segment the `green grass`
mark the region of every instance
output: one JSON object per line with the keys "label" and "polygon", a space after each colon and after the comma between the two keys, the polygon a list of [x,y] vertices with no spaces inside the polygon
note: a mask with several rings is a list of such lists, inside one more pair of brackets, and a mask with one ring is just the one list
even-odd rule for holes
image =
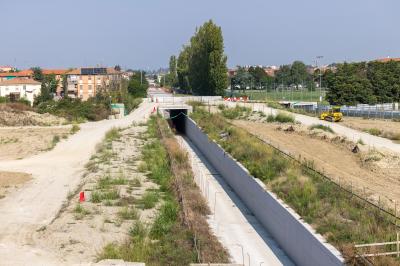
{"label": "green grass", "polygon": [[[257,90],[247,90],[246,92],[245,90],[245,95],[249,96],[251,101],[252,100],[261,100],[263,101],[268,100],[279,101],[283,100],[288,101],[319,101],[320,94],[320,90],[314,91],[283,91],[276,92],[278,91],[272,91],[266,92],[265,90],[261,91]],[[326,92],[322,91],[323,100],[325,97]],[[242,91],[236,93],[243,95]]]}
{"label": "green grass", "polygon": [[[306,167],[307,163],[301,164],[287,157],[248,133],[244,130],[227,123],[223,117],[217,114],[209,114],[205,112],[195,112],[192,116],[198,124],[211,138],[215,140],[230,154],[245,166],[253,176],[261,180],[275,193],[298,213],[304,220],[310,224],[332,244],[342,251],[354,243],[365,243],[393,241],[395,236],[395,229],[392,223],[393,219],[381,212],[376,208],[361,201]],[[218,132],[230,132],[229,138],[221,138]],[[354,255],[345,253],[346,257]]]}
{"label": "green grass", "polygon": [[78,124],[74,123],[71,128],[70,133],[70,134],[74,134],[78,132],[80,130],[80,126]]}
{"label": "green grass", "polygon": [[372,135],[377,136],[381,135],[382,133],[383,132],[379,129],[375,128],[371,128],[367,130],[366,131],[366,132]]}
{"label": "green grass", "polygon": [[315,129],[319,129],[327,132],[334,133],[334,131],[330,126],[326,126],[321,124],[314,124],[310,126],[309,129],[311,130]]}
{"label": "green grass", "polygon": [[107,132],[106,131],[105,139],[108,143],[109,142],[119,139],[121,137],[120,130],[116,128],[112,128],[112,129]]}
{"label": "green grass", "polygon": [[73,211],[75,214],[75,219],[79,220],[83,219],[86,215],[90,214],[91,212],[83,207],[81,204],[77,204]]}
{"label": "green grass", "polygon": [[122,219],[127,220],[137,220],[139,217],[139,213],[137,209],[133,207],[124,207],[123,209],[118,212],[118,216]]}
{"label": "green grass", "polygon": [[225,117],[229,119],[233,119],[244,118],[248,116],[251,112],[251,109],[246,107],[235,106],[234,108],[226,108],[221,111],[221,114]]}
{"label": "green grass", "polygon": [[153,191],[146,191],[144,195],[142,197],[139,202],[139,205],[144,209],[153,209],[158,201],[159,197],[158,193],[157,193]]}
{"label": "green grass", "polygon": [[103,177],[98,180],[98,189],[107,189],[111,186],[120,185],[124,185],[128,183],[128,180],[122,176],[117,178],[112,178],[108,175],[104,177]]}
{"label": "green grass", "polygon": [[99,203],[103,201],[103,200],[107,201],[119,199],[120,197],[119,193],[117,190],[113,189],[112,190],[106,191],[93,191],[91,195],[91,202],[95,203]]}

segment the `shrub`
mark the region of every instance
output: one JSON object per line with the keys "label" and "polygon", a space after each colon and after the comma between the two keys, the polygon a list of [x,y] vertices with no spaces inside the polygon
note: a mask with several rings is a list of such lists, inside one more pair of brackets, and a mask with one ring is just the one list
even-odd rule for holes
{"label": "shrub", "polygon": [[327,132],[334,133],[333,129],[329,126],[327,126],[320,124],[314,124],[310,126],[309,129],[311,130],[315,129],[319,129]]}
{"label": "shrub", "polygon": [[119,211],[118,213],[119,217],[125,220],[135,220],[139,218],[139,214],[135,207],[126,207]]}
{"label": "shrub", "polygon": [[267,118],[267,122],[271,122],[288,123],[294,123],[295,121],[295,119],[293,115],[284,113],[282,112],[277,113],[279,114],[273,115],[268,115]]}
{"label": "shrub", "polygon": [[149,209],[154,208],[157,202],[159,197],[157,193],[152,191],[147,191],[142,197],[140,201],[144,209]]}
{"label": "shrub", "polygon": [[368,133],[375,136],[378,136],[382,134],[382,131],[379,129],[375,128],[371,128],[367,130]]}
{"label": "shrub", "polygon": [[225,117],[229,119],[236,119],[242,117],[247,117],[250,113],[251,111],[252,110],[246,107],[235,106],[234,108],[227,108],[222,110],[221,114]]}
{"label": "shrub", "polygon": [[108,143],[109,142],[119,139],[121,136],[119,129],[115,128],[112,128],[112,129],[107,132],[106,131],[105,139]]}
{"label": "shrub", "polygon": [[73,134],[74,134],[80,130],[80,126],[78,124],[74,123],[71,128],[70,133]]}

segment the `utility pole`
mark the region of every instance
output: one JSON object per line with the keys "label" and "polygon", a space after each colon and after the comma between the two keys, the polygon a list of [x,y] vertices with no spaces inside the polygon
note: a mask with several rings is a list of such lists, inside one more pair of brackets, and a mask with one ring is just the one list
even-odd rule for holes
{"label": "utility pole", "polygon": [[319,81],[320,95],[320,101],[322,101],[322,75],[321,68],[318,68],[318,59],[322,59],[324,57],[322,56],[318,56],[315,58],[317,58],[316,62],[316,66],[319,70],[319,79],[320,83]]}

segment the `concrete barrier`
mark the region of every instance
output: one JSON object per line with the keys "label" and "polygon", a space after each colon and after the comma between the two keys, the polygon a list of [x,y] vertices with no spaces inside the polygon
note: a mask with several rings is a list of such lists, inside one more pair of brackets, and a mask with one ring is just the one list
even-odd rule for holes
{"label": "concrete barrier", "polygon": [[323,265],[328,266],[339,265],[343,265],[344,260],[339,251],[331,245],[327,243],[323,237],[315,232],[309,225],[302,221],[301,217],[276,197],[273,193],[269,192],[261,181],[251,176],[249,172],[245,168],[222,149],[218,144],[213,141],[209,140],[208,136],[204,134],[194,121],[189,118],[185,118],[185,125],[186,135],[220,173],[223,178],[241,199],[259,221],[272,236],[291,259],[298,265]]}

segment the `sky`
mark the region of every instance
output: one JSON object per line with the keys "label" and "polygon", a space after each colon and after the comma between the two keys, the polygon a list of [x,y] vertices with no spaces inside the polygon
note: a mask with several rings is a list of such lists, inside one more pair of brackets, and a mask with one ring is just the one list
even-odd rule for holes
{"label": "sky", "polygon": [[168,66],[169,55],[178,54],[183,44],[187,43],[197,27],[211,19],[222,28],[224,40],[225,52],[228,57],[228,66],[245,65],[278,65],[291,63],[295,60],[301,60],[307,64],[314,64],[316,56],[323,56],[319,64],[328,64],[334,62],[370,60],[385,57],[400,57],[400,0],[392,0],[240,0],[88,0],[0,0],[0,65],[13,65],[21,69],[36,66],[47,68],[63,68],[85,66],[113,66],[119,64],[124,68],[143,69],[155,69]]}

